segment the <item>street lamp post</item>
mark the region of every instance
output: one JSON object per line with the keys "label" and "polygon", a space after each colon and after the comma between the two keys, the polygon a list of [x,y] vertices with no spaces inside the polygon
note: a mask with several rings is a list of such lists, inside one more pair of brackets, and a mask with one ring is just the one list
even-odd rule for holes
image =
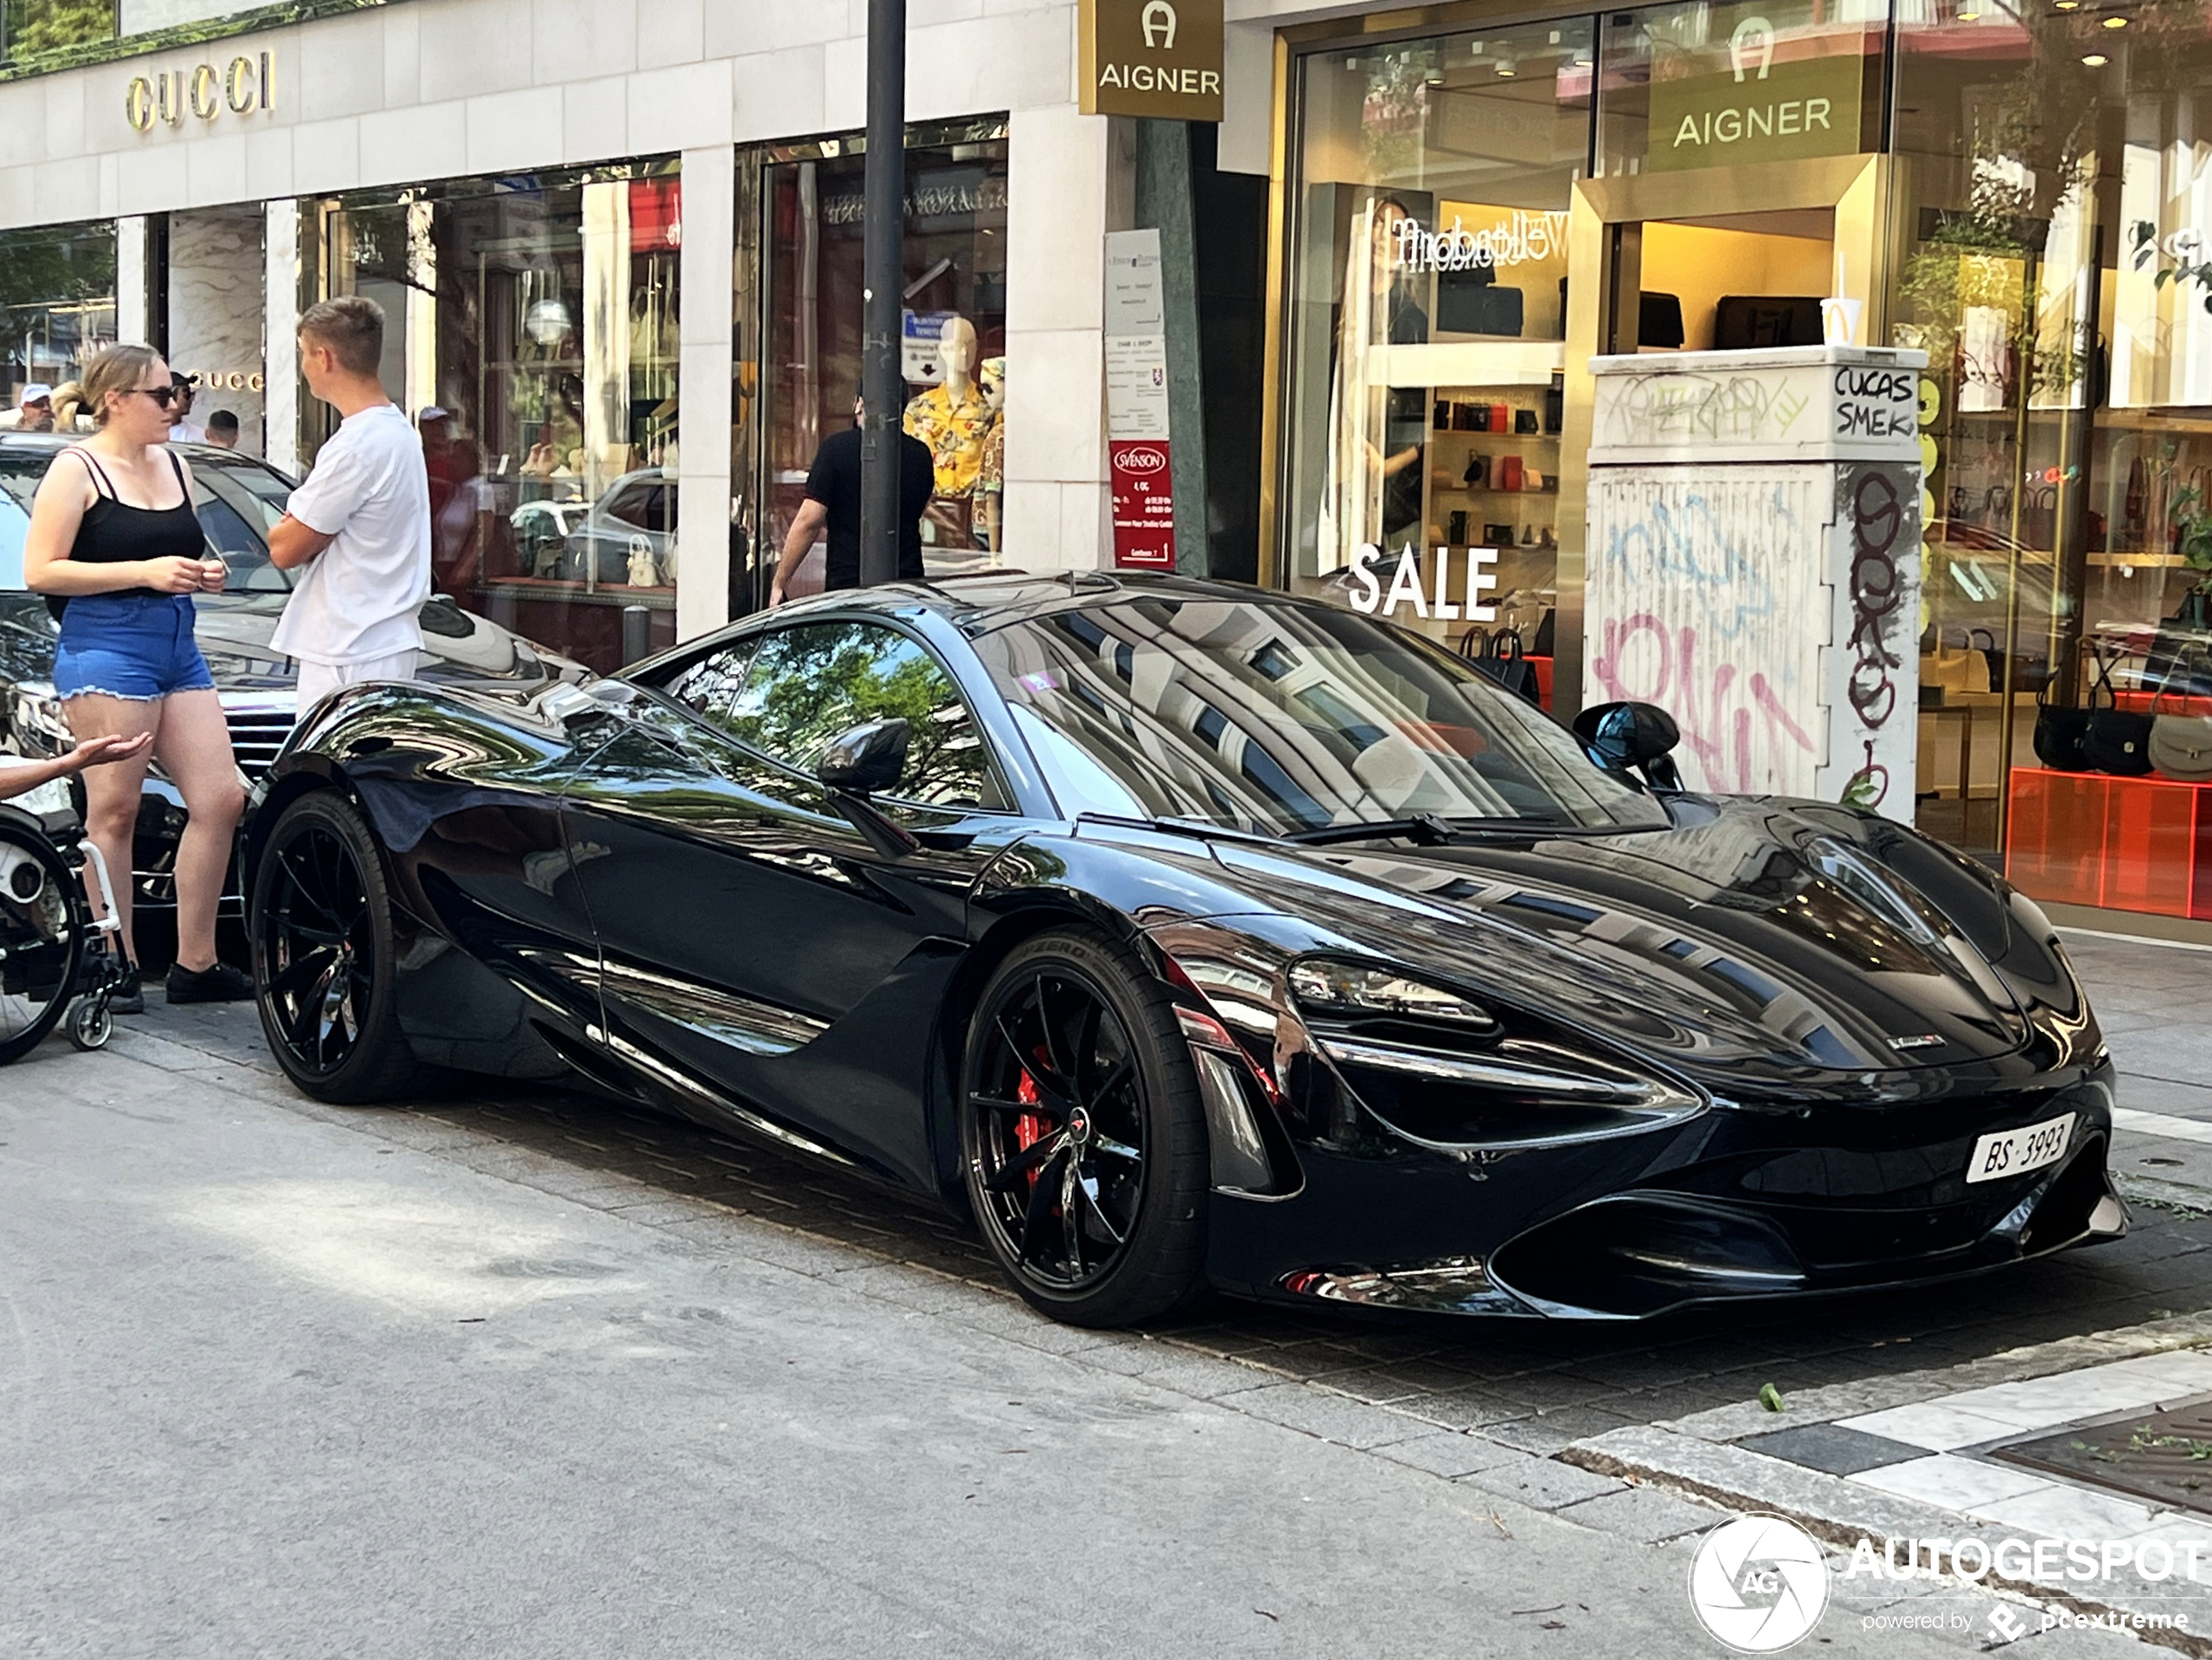
{"label": "street lamp post", "polygon": [[900,447],[898,441],[902,415],[900,354],[904,179],[904,62],[905,0],[869,0],[864,207],[864,308],[862,352],[862,445],[860,578],[864,585],[894,580],[899,566]]}

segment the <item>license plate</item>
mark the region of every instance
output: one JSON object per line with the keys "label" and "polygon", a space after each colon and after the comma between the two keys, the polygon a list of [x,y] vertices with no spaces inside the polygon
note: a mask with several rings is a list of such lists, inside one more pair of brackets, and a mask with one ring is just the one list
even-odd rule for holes
{"label": "license plate", "polygon": [[1974,1146],[1966,1177],[1967,1184],[2000,1179],[2040,1169],[2058,1161],[2067,1151],[2076,1115],[2070,1113],[2046,1121],[1979,1137]]}

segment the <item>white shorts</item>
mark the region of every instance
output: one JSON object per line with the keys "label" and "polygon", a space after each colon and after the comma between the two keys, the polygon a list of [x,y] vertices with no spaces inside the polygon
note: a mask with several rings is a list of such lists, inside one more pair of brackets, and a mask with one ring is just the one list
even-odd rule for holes
{"label": "white shorts", "polygon": [[298,718],[304,719],[323,698],[341,686],[371,681],[411,681],[417,652],[411,651],[344,665],[328,665],[302,660],[299,661],[296,685]]}

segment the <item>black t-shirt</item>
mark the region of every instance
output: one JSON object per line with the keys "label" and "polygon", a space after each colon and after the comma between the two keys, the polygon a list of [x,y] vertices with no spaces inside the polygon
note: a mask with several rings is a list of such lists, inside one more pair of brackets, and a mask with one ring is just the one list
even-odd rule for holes
{"label": "black t-shirt", "polygon": [[[806,497],[821,503],[827,509],[826,588],[833,590],[860,586],[862,435],[857,427],[833,435],[819,446],[805,489]],[[920,523],[934,490],[934,461],[928,446],[903,431],[899,434],[900,460],[900,577],[920,580],[924,575]]]}

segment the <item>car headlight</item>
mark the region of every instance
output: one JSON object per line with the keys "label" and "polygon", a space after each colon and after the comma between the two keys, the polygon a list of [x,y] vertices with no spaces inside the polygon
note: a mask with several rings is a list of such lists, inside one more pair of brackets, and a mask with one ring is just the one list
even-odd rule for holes
{"label": "car headlight", "polygon": [[1388,969],[1327,958],[1303,958],[1289,965],[1288,982],[1302,1013],[1325,1020],[1392,1019],[1438,1022],[1474,1036],[1495,1035],[1501,1028],[1487,1010],[1463,994],[1415,980]]}

